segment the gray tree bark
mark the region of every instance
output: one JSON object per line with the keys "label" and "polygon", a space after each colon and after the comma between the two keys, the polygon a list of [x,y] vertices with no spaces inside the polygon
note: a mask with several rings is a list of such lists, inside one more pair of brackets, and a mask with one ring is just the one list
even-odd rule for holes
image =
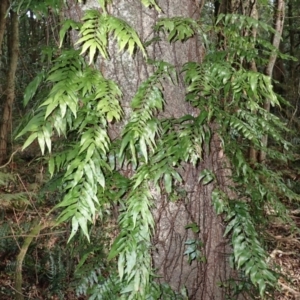
{"label": "gray tree bark", "polygon": [[[217,183],[226,191],[230,173],[226,159],[221,148],[221,142],[217,134],[214,134],[210,147],[212,151],[205,153],[203,162],[196,168],[191,165],[185,165],[182,174],[184,181],[184,188],[187,192],[185,198],[174,202],[167,198],[154,195],[156,201],[156,207],[153,212],[156,223],[155,232],[153,238],[153,265],[159,277],[157,280],[162,283],[166,282],[178,291],[185,286],[188,291],[189,299],[202,300],[224,299],[227,291],[222,287],[223,283],[234,275],[229,267],[228,258],[231,251],[228,241],[223,237],[224,226],[220,217],[216,216],[212,206],[211,195],[213,189]],[[167,82],[164,83],[164,95],[166,102],[164,117],[178,117],[188,114],[197,115],[199,112],[185,101],[185,88],[183,80],[179,72],[185,62],[201,62],[205,54],[201,41],[197,36],[185,42],[169,43],[163,40],[156,42],[147,48],[148,54],[151,59],[166,61],[176,66],[179,76],[178,86]],[[200,18],[200,7],[194,0],[165,0],[157,1],[162,9],[162,13],[144,8],[139,0],[120,0],[113,3],[108,9],[110,13],[125,20],[137,30],[142,41],[148,41],[154,36],[153,27],[160,17],[167,17],[182,16],[196,19]],[[129,104],[138,87],[151,73],[151,68],[146,64],[142,56],[139,52],[132,59],[127,53],[120,53],[112,41],[110,48],[110,61],[99,60],[98,67],[105,76],[116,81],[122,89],[125,114],[130,115]],[[184,253],[186,249],[185,242],[190,239],[200,239],[203,244],[202,253],[204,261],[193,261],[190,265]],[[69,18],[80,20],[85,9],[98,8],[97,1],[87,1],[87,5],[81,6],[70,0],[69,9],[66,13]],[[199,172],[204,169],[209,169],[217,173],[217,181],[204,186],[198,183]],[[200,233],[194,233],[184,227],[195,222],[200,228]],[[117,137],[121,128],[112,127],[111,132],[111,138]],[[77,35],[73,35],[73,40],[77,39]]]}
{"label": "gray tree bark", "polygon": [[[284,23],[285,7],[285,1],[283,0],[277,0],[276,2],[275,0],[274,19],[274,25],[275,33],[273,37],[272,46],[273,44],[274,48],[279,50],[280,42],[282,35],[283,27]],[[268,76],[272,78],[274,66],[277,58],[277,54],[275,52],[271,54],[271,55],[265,70],[265,74]],[[262,150],[259,155],[259,161],[261,162],[265,162],[266,158],[266,153]],[[264,109],[268,111],[270,111],[270,99],[266,99],[264,105]],[[268,137],[266,134],[262,139],[262,145],[267,148],[268,142]]]}
{"label": "gray tree bark", "polygon": [[12,108],[15,98],[15,76],[17,68],[18,59],[19,53],[19,27],[18,16],[16,12],[10,11],[10,24],[9,31],[8,35],[10,36],[10,44],[8,45],[9,49],[9,67],[7,76],[7,80],[4,94],[5,98],[3,105],[2,119],[0,123],[0,164],[5,160],[7,153],[7,148],[9,135],[11,131],[12,113]]}

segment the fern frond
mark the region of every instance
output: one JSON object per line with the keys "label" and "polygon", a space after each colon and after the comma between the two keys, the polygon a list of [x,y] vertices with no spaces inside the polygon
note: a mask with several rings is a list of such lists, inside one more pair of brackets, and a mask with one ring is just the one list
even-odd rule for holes
{"label": "fern frond", "polygon": [[120,280],[127,283],[121,293],[128,295],[128,299],[133,299],[137,295],[143,298],[148,287],[151,273],[149,267],[151,264],[151,256],[150,252],[151,242],[151,233],[154,227],[154,220],[151,211],[152,201],[152,197],[148,187],[144,184],[138,186],[138,188],[132,189],[126,200],[126,207],[119,217],[120,233],[112,247],[108,258],[111,259],[118,255],[118,272]]}
{"label": "fern frond", "polygon": [[141,3],[146,7],[152,7],[152,6],[159,12],[161,12],[161,10],[159,6],[157,4],[155,0],[141,0]]}
{"label": "fern frond", "polygon": [[247,203],[241,201],[225,200],[228,198],[220,191],[214,189],[213,196],[213,204],[218,214],[226,212],[226,220],[228,223],[225,231],[225,235],[231,234],[234,258],[234,262],[237,268],[243,270],[250,278],[253,284],[258,287],[261,297],[264,293],[267,285],[276,286],[277,278],[266,262],[267,254],[260,242],[258,238],[258,234],[253,223],[252,217],[251,217]]}
{"label": "fern frond", "polygon": [[[163,94],[160,85],[160,81],[165,77],[172,79],[171,75],[173,72],[174,67],[163,62],[157,62],[157,71],[141,84],[136,94],[132,100],[131,106],[133,110],[133,112],[128,123],[125,127],[122,134],[122,141],[120,151],[120,156],[122,157],[126,148],[130,148],[134,165],[138,166],[138,150],[140,150],[141,154],[147,163],[148,160],[149,152],[153,152],[156,146],[155,140],[159,133],[159,121],[154,117],[156,113],[163,110],[164,103]],[[136,148],[138,145],[139,149]]]}
{"label": "fern frond", "polygon": [[200,32],[200,28],[196,21],[194,19],[190,18],[176,17],[172,17],[174,18],[164,18],[159,20],[156,24],[154,28],[157,31],[164,31],[169,34],[168,35],[168,41],[171,42],[180,41],[184,41],[194,36],[195,34]]}
{"label": "fern frond", "polygon": [[83,19],[84,23],[80,30],[82,37],[76,43],[82,45],[81,54],[88,52],[90,57],[89,64],[90,64],[95,60],[97,53],[101,54],[103,58],[108,59],[109,57],[108,48],[108,38],[111,34],[117,41],[121,52],[125,47],[131,56],[133,54],[136,47],[140,49],[145,57],[146,55],[145,50],[135,30],[131,27],[123,20],[107,14],[102,14],[97,10],[90,10],[85,13]]}

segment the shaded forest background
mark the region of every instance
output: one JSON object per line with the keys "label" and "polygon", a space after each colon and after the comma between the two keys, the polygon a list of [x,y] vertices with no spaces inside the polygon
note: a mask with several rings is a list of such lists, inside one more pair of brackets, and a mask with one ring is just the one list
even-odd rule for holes
{"label": "shaded forest background", "polygon": [[[111,299],[100,288],[100,283],[118,271],[115,259],[107,259],[108,251],[121,230],[118,221],[123,203],[119,203],[99,209],[87,229],[80,223],[83,231],[73,234],[72,222],[55,223],[60,212],[56,207],[65,197],[63,168],[54,170],[50,162],[55,153],[66,153],[73,145],[80,143],[78,131],[68,131],[66,140],[58,134],[51,136],[52,153],[41,153],[40,145],[48,146],[46,138],[27,141],[28,135],[19,134],[33,118],[54,84],[45,78],[66,49],[79,49],[74,45],[80,35],[75,22],[80,22],[83,14],[90,3],[71,1],[4,1],[0,2],[0,165],[0,299],[90,299]],[[274,90],[280,101],[280,106],[270,107],[268,101],[261,106],[278,118],[286,128],[281,132],[282,144],[271,137],[265,142],[266,135],[259,135],[265,145],[258,149],[238,134],[239,129],[230,133],[247,155],[247,162],[254,171],[261,164],[274,171],[286,189],[286,195],[271,181],[265,180],[267,188],[279,194],[276,205],[249,206],[249,210],[260,241],[268,255],[266,261],[277,275],[277,285],[265,288],[235,266],[232,279],[220,284],[229,299],[238,299],[238,294],[247,299],[300,299],[300,242],[299,238],[300,218],[299,194],[300,190],[300,112],[299,108],[300,92],[300,6],[298,0],[286,3],[278,1],[270,3],[266,1],[248,2],[249,7],[245,7],[239,1],[203,1],[196,4],[197,14],[192,16],[200,21],[201,26],[213,26],[217,19],[226,28],[226,18],[222,19],[219,15],[237,13],[251,17],[275,29],[280,4],[285,7],[281,39],[278,51],[265,53],[264,43],[274,43],[274,32],[258,32],[261,48],[254,44],[242,44],[245,50],[257,47],[258,58],[247,61],[247,69],[271,77]],[[201,274],[207,271],[204,266],[209,256],[201,255],[206,232],[199,233],[200,224],[190,221],[181,230],[190,232],[185,238],[196,235],[198,239],[189,239],[181,245],[182,253],[175,253],[188,264],[196,260]],[[163,291],[158,289],[148,299],[201,299],[196,296],[188,298],[188,294],[197,289],[175,286],[169,271],[164,269],[162,284],[169,279]],[[164,177],[161,181],[168,187],[163,189],[161,207],[167,207],[166,198],[174,203],[188,197],[186,186],[176,185],[175,180]],[[220,51],[227,51],[230,38],[222,30],[208,35]],[[130,190],[129,180],[134,172],[128,168],[118,179],[125,191]],[[179,118],[182,110],[171,106],[174,111],[161,113],[159,118]],[[202,42],[198,50],[197,63],[201,63],[208,54]],[[109,63],[103,63],[100,68],[103,73],[118,81],[116,74],[109,74]],[[197,167],[207,170],[210,164],[217,173],[218,166],[208,159]],[[200,114],[197,105],[184,107],[192,115]],[[201,179],[210,183],[214,176],[207,172],[201,173]],[[284,159],[265,155],[269,150],[280,153]],[[242,29],[244,36],[258,34],[251,28]],[[153,257],[157,267],[167,264],[163,259]],[[184,179],[190,184],[189,179],[197,188],[199,181],[189,176]],[[159,252],[159,233],[152,240]],[[135,66],[141,79],[149,69],[141,70]],[[179,80],[179,86],[188,85],[188,80]],[[186,62],[194,62],[194,52],[189,56]],[[273,71],[268,70],[269,63],[274,58]],[[126,97],[132,98],[135,94],[128,89]],[[159,214],[154,212],[156,225],[160,220]],[[85,104],[79,98],[77,107],[82,108]],[[108,123],[114,125],[118,118],[113,117]],[[127,152],[128,164],[135,164]],[[149,1],[149,9],[152,14],[155,8]],[[199,170],[188,172],[193,175],[198,176]],[[239,109],[232,100],[234,113]],[[156,60],[166,57],[152,54]],[[179,171],[182,177],[188,166]],[[72,18],[73,22],[65,23],[66,18]],[[192,41],[193,47],[198,47],[197,41]],[[22,151],[24,143],[31,144]],[[138,64],[144,61],[137,55]],[[178,44],[171,49],[178,52]],[[117,188],[111,184],[112,194]],[[212,193],[208,185],[205,193]],[[123,195],[120,187],[116,195]],[[186,210],[194,210],[184,203]],[[85,61],[94,60],[87,55]],[[117,125],[110,130],[119,131]],[[177,212],[179,220],[182,206]],[[111,139],[118,139],[110,132]],[[101,7],[107,1],[99,1]],[[128,118],[127,106],[123,105]],[[198,278],[204,288],[208,287]],[[180,124],[174,124],[179,131]],[[223,263],[230,261],[227,256]],[[213,142],[220,143],[217,137]],[[169,186],[172,180],[173,191]],[[259,180],[264,181],[262,173]],[[218,156],[222,152],[218,147]],[[226,216],[222,220],[226,225]],[[240,195],[237,188],[234,192]]]}

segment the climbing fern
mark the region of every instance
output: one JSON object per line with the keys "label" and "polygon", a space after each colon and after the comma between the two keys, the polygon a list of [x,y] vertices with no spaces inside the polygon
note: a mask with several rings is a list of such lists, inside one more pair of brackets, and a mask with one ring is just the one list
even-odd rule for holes
{"label": "climbing fern", "polygon": [[[30,133],[24,148],[37,139],[43,154],[49,150],[49,171],[52,176],[57,173],[62,173],[63,199],[54,207],[59,211],[58,222],[72,221],[69,243],[80,228],[88,241],[91,236],[91,231],[98,218],[117,222],[118,227],[111,241],[106,244],[108,249],[102,266],[91,259],[92,253],[97,252],[95,245],[80,253],[81,258],[76,271],[77,276],[82,279],[77,286],[77,294],[88,294],[93,299],[160,299],[182,299],[187,297],[184,290],[178,295],[169,288],[153,283],[154,272],[151,268],[151,238],[155,225],[151,210],[154,206],[154,194],[172,196],[176,194],[175,187],[183,181],[180,174],[180,167],[187,162],[196,167],[210,150],[212,134],[218,135],[222,149],[232,165],[232,184],[228,188],[235,196],[229,197],[212,170],[202,170],[198,179],[204,184],[214,182],[215,189],[212,196],[216,212],[223,215],[228,226],[224,234],[231,237],[235,267],[243,270],[262,295],[268,285],[274,287],[277,279],[266,261],[266,253],[256,231],[266,205],[272,205],[279,210],[282,206],[279,194],[293,198],[298,197],[284,185],[280,177],[264,165],[258,164],[253,167],[247,158],[247,151],[250,146],[259,151],[265,151],[270,158],[285,159],[285,155],[273,149],[264,149],[260,139],[267,134],[278,145],[288,148],[289,144],[281,137],[286,127],[278,118],[262,108],[267,98],[274,107],[280,105],[280,100],[274,92],[270,78],[260,73],[249,70],[247,64],[257,58],[257,48],[261,46],[268,55],[274,50],[270,43],[248,36],[240,36],[240,30],[250,30],[254,26],[266,31],[271,31],[269,27],[251,18],[233,15],[220,15],[214,26],[200,26],[198,22],[189,18],[176,17],[160,19],[154,27],[155,38],[165,33],[168,42],[184,42],[193,37],[204,39],[207,53],[202,63],[188,62],[182,66],[173,66],[167,62],[146,60],[146,49],[135,30],[124,21],[109,14],[106,8],[108,1],[100,2],[102,10],[87,10],[80,24],[68,20],[62,28],[59,38],[63,39],[70,28],[79,30],[78,50],[61,50],[48,74],[41,73],[28,88],[25,94],[25,104],[34,97],[39,84],[45,80],[51,89],[48,95],[34,112],[32,118],[18,136]],[[109,59],[109,42],[115,38],[120,51],[127,51],[131,56],[140,49],[147,64],[153,71],[139,86],[131,102],[131,114],[122,120],[123,112],[120,103],[123,94],[117,84],[94,68],[98,60]],[[177,77],[183,76],[186,89],[186,100],[194,109],[194,115],[185,115],[179,118],[163,117],[165,105],[163,84],[166,79],[177,85]],[[69,140],[62,151],[52,154],[52,138]],[[110,133],[111,125],[119,126],[121,119],[125,124],[119,136],[112,141]],[[216,45],[215,39],[221,32],[228,45]],[[155,1],[140,1],[147,7],[159,8]],[[208,41],[207,32],[212,30],[216,35]],[[112,216],[114,208],[118,210],[118,221]],[[195,255],[197,250],[194,245],[189,251]],[[123,166],[129,166],[129,170],[124,170]]]}

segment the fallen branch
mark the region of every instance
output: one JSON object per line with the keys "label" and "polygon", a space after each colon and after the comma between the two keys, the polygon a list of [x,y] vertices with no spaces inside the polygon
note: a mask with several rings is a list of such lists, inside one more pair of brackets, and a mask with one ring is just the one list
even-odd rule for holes
{"label": "fallen branch", "polygon": [[284,252],[280,250],[276,249],[275,250],[274,249],[270,255],[271,258],[275,259],[276,255],[279,254],[281,256],[285,255],[287,256],[292,255],[296,255],[296,253],[291,251],[292,252]]}
{"label": "fallen branch", "polygon": [[294,234],[291,234],[291,235],[287,237],[283,236],[276,236],[268,231],[267,233],[271,236],[270,237],[277,241],[277,243],[282,242],[293,243],[299,247],[300,247],[300,242],[296,237],[295,239]]}
{"label": "fallen branch", "polygon": [[283,290],[285,290],[292,294],[297,298],[294,299],[300,299],[297,297],[300,297],[300,292],[298,292],[293,289],[285,284],[281,282],[279,282],[279,283]]}

